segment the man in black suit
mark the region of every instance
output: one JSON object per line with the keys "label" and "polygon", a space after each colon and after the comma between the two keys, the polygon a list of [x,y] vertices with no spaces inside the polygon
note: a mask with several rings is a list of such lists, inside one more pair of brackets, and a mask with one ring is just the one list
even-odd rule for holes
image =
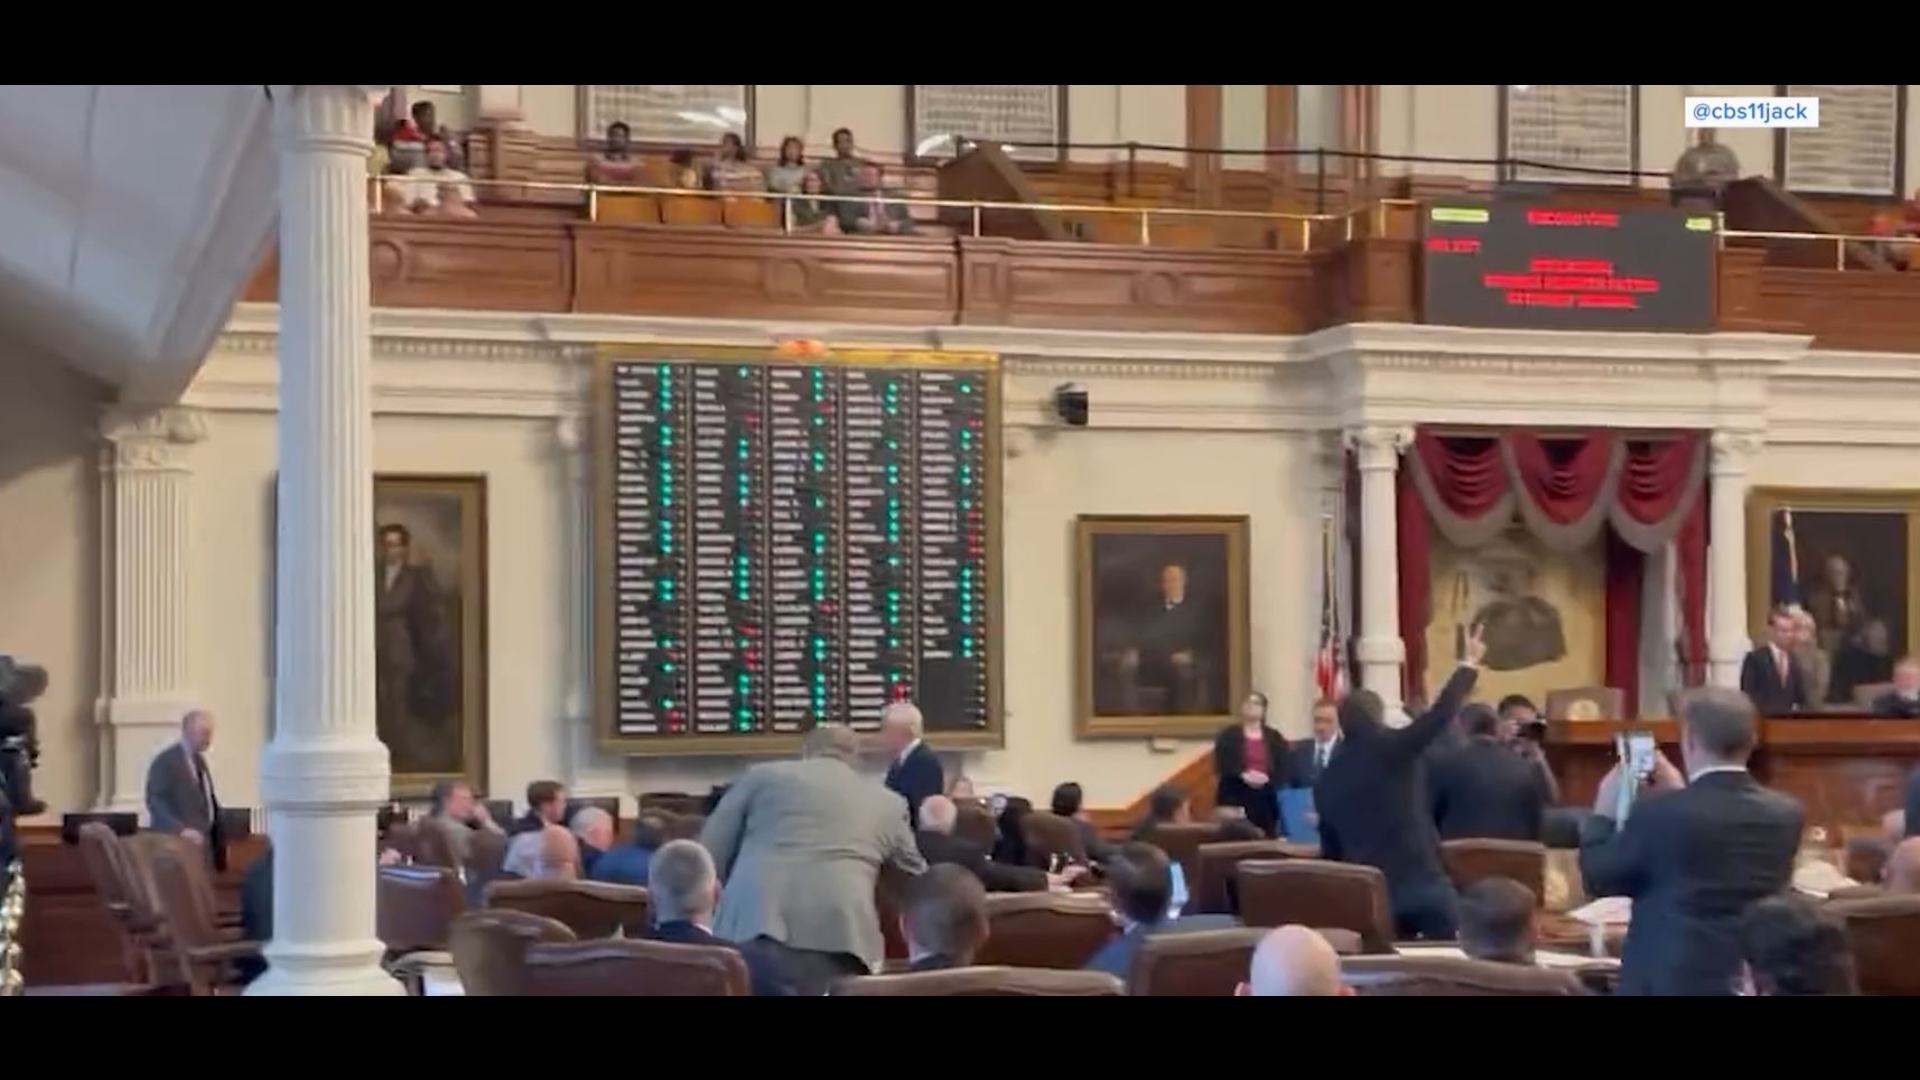
{"label": "man in black suit", "polygon": [[1170,562],[1160,569],[1159,595],[1134,626],[1134,645],[1123,654],[1121,667],[1134,691],[1159,691],[1159,695],[1143,708],[1171,715],[1203,713],[1219,709],[1223,703],[1211,702],[1206,680],[1218,660],[1218,647],[1209,628],[1214,623],[1211,614],[1187,596],[1188,576],[1184,566]]}
{"label": "man in black suit", "polygon": [[1750,698],[1760,716],[1784,716],[1807,710],[1812,706],[1805,673],[1794,659],[1792,651],[1796,643],[1795,621],[1792,612],[1778,607],[1770,614],[1768,624],[1769,643],[1750,651],[1743,661],[1740,678],[1740,690]]}
{"label": "man in black suit", "polygon": [[917,829],[921,805],[925,799],[944,792],[944,770],[936,754],[922,741],[923,717],[917,707],[909,702],[894,702],[883,711],[880,732],[880,743],[892,755],[885,779],[885,786],[906,799],[910,821]]}
{"label": "man in black suit", "polygon": [[1214,914],[1177,917],[1170,913],[1173,906],[1173,873],[1171,860],[1160,848],[1144,842],[1132,841],[1119,845],[1107,865],[1105,881],[1110,890],[1114,912],[1120,921],[1120,930],[1089,959],[1084,969],[1102,971],[1128,982],[1141,943],[1148,935],[1228,928],[1239,924],[1231,916]]}
{"label": "man in black suit", "polygon": [[1312,710],[1312,738],[1294,744],[1290,750],[1288,786],[1298,788],[1312,788],[1340,746],[1341,733],[1336,702],[1320,700]]}
{"label": "man in black suit", "polygon": [[[933,795],[922,802],[919,828],[916,832],[916,841],[923,857],[929,865],[957,865],[973,873],[989,891],[1004,892],[1044,891],[1056,885],[1065,887],[1068,878],[1048,874],[1040,869],[993,862],[983,848],[952,834],[957,823],[957,807],[947,796]],[[1077,873],[1085,868],[1074,868]]]}
{"label": "man in black suit", "polygon": [[987,940],[989,929],[985,890],[978,878],[961,867],[948,864],[934,866],[908,883],[902,903],[901,928],[908,949],[910,970],[916,972],[969,967],[977,950]]}
{"label": "man in black suit", "polygon": [[1657,790],[1635,804],[1625,824],[1615,824],[1622,784],[1638,782],[1617,765],[1602,782],[1580,851],[1580,866],[1588,894],[1628,896],[1635,902],[1623,954],[1619,994],[1646,996],[1711,996],[1731,994],[1740,971],[1739,922],[1750,903],[1788,888],[1804,819],[1799,803],[1760,785],[1745,768],[1755,742],[1757,721],[1752,701],[1728,688],[1706,688],[1690,693],[1680,708],[1685,778],[1662,756],[1656,757],[1651,781]]}
{"label": "man in black suit", "polygon": [[1323,856],[1329,859],[1373,866],[1385,873],[1397,934],[1402,937],[1453,938],[1455,931],[1457,895],[1441,860],[1440,844],[1423,781],[1422,759],[1430,744],[1451,726],[1456,712],[1473,689],[1486,646],[1477,625],[1465,637],[1462,659],[1429,710],[1402,729],[1389,728],[1384,722],[1384,706],[1377,694],[1363,688],[1348,695],[1338,709],[1344,743],[1314,788]]}
{"label": "man in black suit", "polygon": [[1877,717],[1887,717],[1909,719],[1920,718],[1920,658],[1909,656],[1900,659],[1892,669],[1893,687],[1872,702],[1872,714]]}
{"label": "man in black suit", "polygon": [[710,854],[695,841],[676,840],[667,843],[654,853],[649,864],[649,894],[654,924],[650,939],[669,943],[737,948],[735,944],[716,937],[711,932],[712,916],[718,901],[719,889],[716,871]]}
{"label": "man in black suit", "polygon": [[213,736],[213,718],[207,710],[194,709],[182,718],[179,739],[152,758],[146,779],[145,796],[151,830],[178,835],[203,846],[216,869],[226,869],[225,839],[219,824],[220,807],[205,757]]}
{"label": "man in black suit", "polygon": [[1540,841],[1548,795],[1540,779],[1541,772],[1511,744],[1501,738],[1502,720],[1485,704],[1467,704],[1461,714],[1467,740],[1466,745],[1429,761],[1427,768],[1427,785],[1436,825],[1442,839],[1482,838]]}

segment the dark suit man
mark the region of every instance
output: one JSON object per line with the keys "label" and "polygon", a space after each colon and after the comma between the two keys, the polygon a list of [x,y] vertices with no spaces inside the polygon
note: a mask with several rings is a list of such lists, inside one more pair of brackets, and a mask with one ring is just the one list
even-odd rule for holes
{"label": "dark suit man", "polygon": [[1187,595],[1188,576],[1183,565],[1169,564],[1161,568],[1159,594],[1155,603],[1139,618],[1133,630],[1134,643],[1122,656],[1121,667],[1133,692],[1156,691],[1156,697],[1135,706],[1140,710],[1170,714],[1203,713],[1218,709],[1221,704],[1209,700],[1208,678],[1219,658],[1211,614]]}
{"label": "dark suit man", "polygon": [[151,830],[179,835],[204,846],[216,869],[226,868],[225,840],[219,826],[220,807],[205,757],[213,736],[212,713],[198,709],[188,712],[181,721],[180,739],[157,754],[150,764],[145,785],[145,799]]}
{"label": "dark suit man", "polygon": [[1467,739],[1465,746],[1430,760],[1427,765],[1427,789],[1432,802],[1435,822],[1442,839],[1481,838],[1538,841],[1542,838],[1544,814],[1548,799],[1539,769],[1508,742],[1501,739],[1502,720],[1491,708],[1475,703],[1461,710]]}
{"label": "dark suit man", "polygon": [[1172,864],[1162,849],[1139,840],[1119,845],[1106,867],[1106,883],[1111,891],[1114,912],[1121,920],[1120,930],[1089,959],[1084,969],[1102,971],[1128,982],[1142,941],[1149,935],[1227,928],[1238,924],[1228,915],[1200,915],[1177,918],[1169,914],[1173,901]]}
{"label": "dark suit man", "polygon": [[945,785],[943,768],[936,754],[922,741],[923,717],[917,707],[908,702],[895,702],[883,710],[879,741],[891,756],[884,785],[907,801],[910,823],[918,828],[920,808],[926,798],[943,793]]}
{"label": "dark suit man", "polygon": [[429,568],[413,563],[410,532],[403,525],[389,524],[380,528],[380,558],[376,603],[376,718],[379,737],[390,748],[395,772],[458,772],[458,734],[451,729],[455,700],[452,641],[446,607]]}
{"label": "dark suit man", "polygon": [[1784,716],[1807,710],[1812,705],[1806,675],[1792,655],[1796,637],[1793,614],[1783,609],[1777,609],[1769,615],[1767,644],[1748,653],[1741,667],[1740,688],[1750,699],[1760,716]]}
{"label": "dark suit man", "polygon": [[916,832],[916,842],[928,865],[957,865],[975,874],[989,891],[1008,892],[1045,891],[1052,883],[1049,874],[1036,868],[1003,864],[991,861],[986,850],[952,834],[957,821],[957,809],[952,801],[942,795],[930,796],[922,805],[920,829]]}
{"label": "dark suit man", "polygon": [[1892,668],[1893,687],[1874,700],[1872,707],[1873,716],[1911,719],[1920,717],[1920,659],[1909,656],[1900,659]]}
{"label": "dark suit man", "polygon": [[978,877],[955,865],[934,866],[908,884],[902,901],[901,930],[907,946],[912,972],[969,967],[978,948],[987,940],[989,929],[985,890]]}
{"label": "dark suit man", "polygon": [[1442,862],[1438,836],[1423,780],[1422,759],[1430,744],[1451,726],[1456,712],[1474,687],[1485,646],[1477,626],[1466,636],[1463,660],[1429,710],[1400,730],[1385,726],[1383,704],[1375,693],[1362,689],[1349,694],[1338,709],[1344,743],[1316,784],[1315,797],[1323,855],[1329,859],[1374,866],[1385,873],[1397,932],[1402,937],[1452,938],[1455,930],[1457,896]]}
{"label": "dark suit man", "polygon": [[654,924],[649,938],[669,943],[737,948],[734,944],[712,934],[711,926],[719,893],[717,874],[710,854],[695,841],[679,840],[663,844],[650,860],[649,895]]}
{"label": "dark suit man", "polygon": [[1298,788],[1313,788],[1339,748],[1341,735],[1336,702],[1322,701],[1315,705],[1312,712],[1312,736],[1310,741],[1303,741],[1291,747],[1287,785]]}
{"label": "dark suit man", "polygon": [[1757,720],[1750,700],[1726,688],[1706,688],[1691,694],[1681,707],[1683,759],[1689,772],[1685,778],[1663,757],[1657,759],[1651,780],[1656,789],[1634,805],[1624,826],[1615,823],[1623,783],[1639,783],[1617,766],[1603,781],[1581,846],[1580,865],[1587,892],[1593,896],[1625,895],[1635,902],[1623,954],[1618,993],[1645,996],[1715,996],[1732,994],[1740,969],[1739,923],[1749,904],[1788,888],[1804,819],[1797,801],[1759,785],[1745,766],[1754,745]]}
{"label": "dark suit man", "polygon": [[822,994],[835,978],[875,971],[885,956],[874,896],[882,864],[915,876],[925,869],[901,796],[869,782],[856,772],[857,741],[851,728],[829,724],[806,734],[802,760],[756,765],[729,789],[703,827],[700,842],[712,855],[725,887],[712,930],[780,971],[783,985],[802,997]]}

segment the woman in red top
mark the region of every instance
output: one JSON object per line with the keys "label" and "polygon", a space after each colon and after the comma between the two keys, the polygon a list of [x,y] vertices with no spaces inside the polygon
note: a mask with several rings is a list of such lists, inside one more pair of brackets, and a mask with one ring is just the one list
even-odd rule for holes
{"label": "woman in red top", "polygon": [[1270,835],[1274,834],[1278,819],[1277,792],[1282,783],[1289,759],[1286,740],[1266,722],[1268,702],[1266,696],[1258,691],[1249,694],[1240,706],[1238,722],[1225,727],[1217,736],[1214,751],[1216,778],[1216,806],[1240,807],[1248,821]]}

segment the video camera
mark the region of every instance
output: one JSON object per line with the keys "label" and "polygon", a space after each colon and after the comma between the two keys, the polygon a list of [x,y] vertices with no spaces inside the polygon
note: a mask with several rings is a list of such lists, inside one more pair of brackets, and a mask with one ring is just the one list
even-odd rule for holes
{"label": "video camera", "polygon": [[11,656],[0,654],[0,818],[5,825],[15,816],[31,816],[45,811],[45,805],[33,796],[31,780],[32,769],[37,766],[39,755],[36,718],[31,706],[47,689],[48,677],[44,668],[22,662]]}

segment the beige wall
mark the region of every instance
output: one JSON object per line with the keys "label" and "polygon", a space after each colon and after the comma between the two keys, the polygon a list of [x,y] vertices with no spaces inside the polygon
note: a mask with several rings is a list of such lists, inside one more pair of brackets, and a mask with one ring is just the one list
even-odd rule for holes
{"label": "beige wall", "polygon": [[96,631],[99,600],[98,501],[94,449],[100,418],[96,387],[65,368],[33,358],[9,354],[0,360],[0,650],[48,668],[51,685],[37,708],[43,760],[36,779],[38,794],[58,811],[83,807],[91,803],[95,787],[93,707],[98,688],[99,654]]}
{"label": "beige wall", "polygon": [[[1381,153],[1488,159],[1499,156],[1497,86],[1476,84],[1381,85],[1378,118]],[[1650,84],[1640,86],[1640,169],[1657,171],[1669,168],[1688,143],[1682,106],[1686,96],[1774,96],[1774,84]],[[1719,139],[1735,151],[1748,175],[1772,175],[1774,132],[1764,129],[1729,129],[1719,132]],[[1910,192],[1920,184],[1920,165],[1913,150],[1920,142],[1920,109],[1914,109],[1911,89],[1906,117],[1908,151],[1903,189]],[[1432,175],[1466,175],[1491,180],[1491,168],[1387,165],[1389,174],[1407,171]],[[1665,185],[1659,180],[1643,180],[1648,184]]]}
{"label": "beige wall", "polygon": [[[907,134],[906,86],[894,84],[755,84],[755,132],[758,143],[770,148],[788,134],[802,134],[810,147],[826,147],[835,128],[846,127],[854,131],[861,147],[877,153],[898,154],[904,151]],[[1068,140],[1099,143],[1133,141],[1180,146],[1186,143],[1185,84],[1073,85],[1068,88]],[[527,125],[543,135],[578,136],[577,85],[524,85],[520,99]],[[1107,151],[1075,151],[1075,160],[1103,161],[1110,157]],[[1183,154],[1158,154],[1159,159],[1182,161]],[[1264,99],[1259,104],[1264,125]]]}

